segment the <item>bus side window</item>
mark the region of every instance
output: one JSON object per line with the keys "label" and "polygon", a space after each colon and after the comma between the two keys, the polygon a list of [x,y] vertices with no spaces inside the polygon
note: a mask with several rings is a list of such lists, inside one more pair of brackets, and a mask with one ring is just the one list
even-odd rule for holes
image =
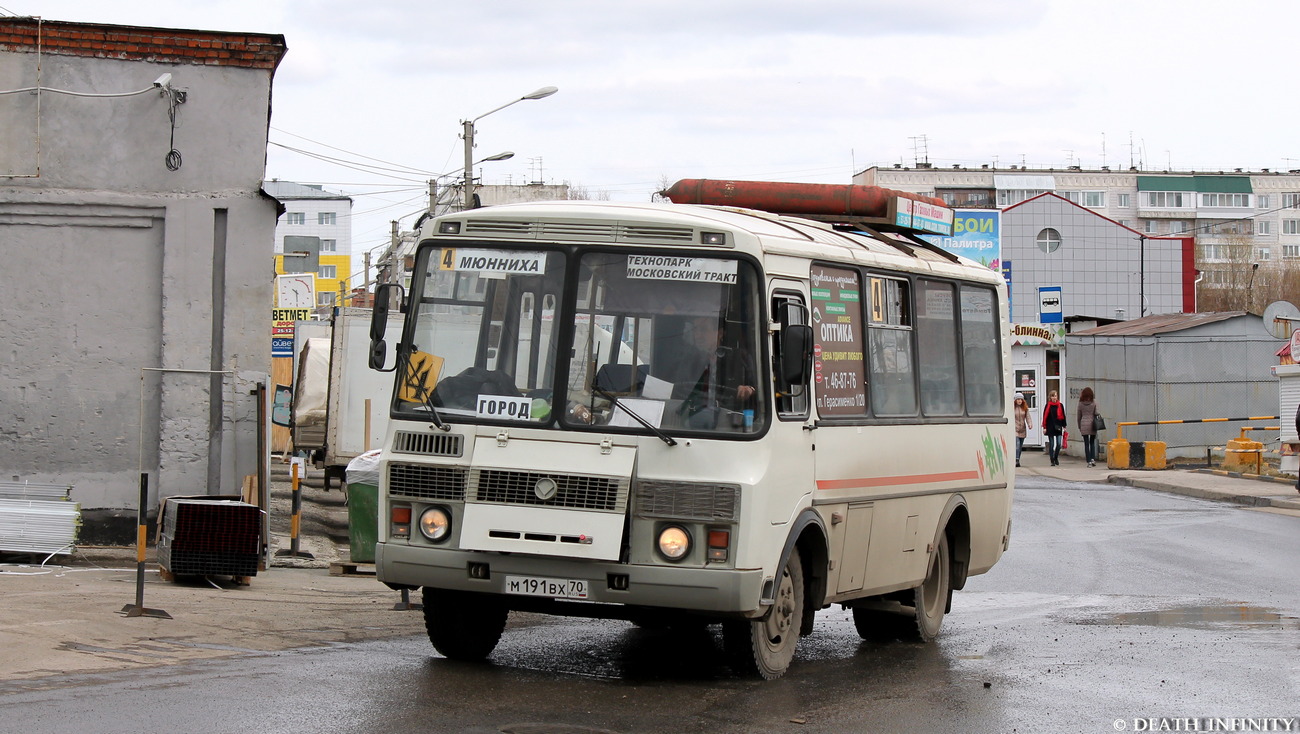
{"label": "bus side window", "polygon": [[771,333],[773,361],[772,365],[777,411],[780,420],[803,420],[808,417],[810,405],[808,383],[806,379],[802,384],[791,384],[785,381],[782,374],[782,334],[786,326],[793,324],[809,324],[808,310],[800,295],[792,293],[775,293],[772,300],[772,313],[778,328]]}

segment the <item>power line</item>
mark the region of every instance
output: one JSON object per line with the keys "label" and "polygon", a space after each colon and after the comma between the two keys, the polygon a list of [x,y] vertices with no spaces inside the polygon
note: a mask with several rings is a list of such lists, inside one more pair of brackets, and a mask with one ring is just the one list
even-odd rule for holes
{"label": "power line", "polygon": [[407,205],[414,201],[424,198],[425,194],[421,194],[399,202],[395,202],[381,207],[357,212],[352,212],[353,216],[371,214],[395,207]]}
{"label": "power line", "polygon": [[1208,224],[1180,231],[1175,233],[1171,232],[1168,236],[1173,236],[1198,232],[1202,230],[1209,231],[1216,227],[1222,226],[1232,222],[1249,221],[1253,221],[1258,217],[1274,213],[1288,209],[1299,209],[1300,205],[1294,204],[1283,206],[1242,217],[1224,219],[1220,222],[1215,224]]}
{"label": "power line", "polygon": [[425,175],[436,176],[441,174],[434,174],[420,169],[389,161],[368,156],[318,141],[272,126],[271,129],[303,140],[351,155],[373,161],[400,168],[412,173],[417,173]]}
{"label": "power line", "polygon": [[[395,175],[395,173],[405,173],[409,171],[379,167],[317,153],[286,145],[273,141],[268,141],[269,144],[309,157],[362,172],[385,176],[397,180],[415,183],[424,183],[419,179],[413,179]],[[435,176],[439,174],[429,174]]]}

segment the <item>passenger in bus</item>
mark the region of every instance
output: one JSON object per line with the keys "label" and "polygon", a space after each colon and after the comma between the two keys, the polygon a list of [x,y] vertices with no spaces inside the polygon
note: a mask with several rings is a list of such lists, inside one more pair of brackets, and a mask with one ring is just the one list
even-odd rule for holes
{"label": "passenger in bus", "polygon": [[689,322],[688,343],[692,351],[685,359],[690,374],[698,376],[688,386],[681,409],[688,427],[706,429],[732,427],[719,421],[725,415],[743,418],[745,409],[752,408],[756,391],[753,358],[740,344],[724,344],[725,331],[719,321],[712,317],[695,317]]}
{"label": "passenger in bus", "polygon": [[1048,449],[1052,467],[1059,465],[1059,455],[1062,444],[1062,435],[1067,426],[1065,411],[1056,391],[1051,391],[1044,409],[1042,424],[1043,429],[1048,441]]}
{"label": "passenger in bus", "polygon": [[1029,408],[1023,393],[1016,392],[1014,396],[1013,408],[1015,423],[1016,449],[1016,467],[1020,467],[1022,448],[1027,435]]}

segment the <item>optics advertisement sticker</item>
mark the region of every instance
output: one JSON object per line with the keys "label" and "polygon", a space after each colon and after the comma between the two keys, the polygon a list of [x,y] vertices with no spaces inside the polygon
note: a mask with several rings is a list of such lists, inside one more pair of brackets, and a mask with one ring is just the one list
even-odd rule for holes
{"label": "optics advertisement sticker", "polygon": [[442,251],[438,269],[446,271],[462,271],[493,274],[541,274],[545,272],[546,253],[502,250],[453,248],[447,248]]}
{"label": "optics advertisement sticker", "polygon": [[627,278],[631,279],[684,281],[727,284],[733,284],[737,281],[738,261],[718,259],[654,255],[629,255],[627,262]]}
{"label": "optics advertisement sticker", "polygon": [[820,416],[860,416],[866,414],[866,385],[864,361],[864,345],[860,303],[861,286],[856,272],[814,264],[811,270],[812,317],[814,330],[814,379],[816,383],[816,403]]}

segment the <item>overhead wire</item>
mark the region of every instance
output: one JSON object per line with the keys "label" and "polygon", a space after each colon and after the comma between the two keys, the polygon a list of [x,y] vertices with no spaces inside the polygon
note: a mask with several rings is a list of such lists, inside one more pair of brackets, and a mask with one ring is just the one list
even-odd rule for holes
{"label": "overhead wire", "polygon": [[1226,218],[1217,223],[1209,224],[1169,233],[1167,237],[1175,236],[1185,234],[1193,234],[1203,230],[1208,232],[1216,228],[1233,222],[1248,221],[1252,221],[1258,217],[1269,214],[1275,213],[1289,209],[1295,209],[1300,210],[1300,203],[1287,205],[1255,213],[1247,216],[1232,218]]}
{"label": "overhead wire", "polygon": [[416,179],[395,175],[396,169],[388,169],[338,158],[308,151],[268,140],[269,144],[318,160],[362,172],[385,176],[392,179],[414,183],[424,183],[422,179]]}
{"label": "overhead wire", "polygon": [[409,172],[425,175],[437,176],[442,174],[436,174],[417,168],[369,156],[335,146],[300,135],[272,126],[272,130],[328,148],[354,156],[374,161],[399,168],[404,169]]}

